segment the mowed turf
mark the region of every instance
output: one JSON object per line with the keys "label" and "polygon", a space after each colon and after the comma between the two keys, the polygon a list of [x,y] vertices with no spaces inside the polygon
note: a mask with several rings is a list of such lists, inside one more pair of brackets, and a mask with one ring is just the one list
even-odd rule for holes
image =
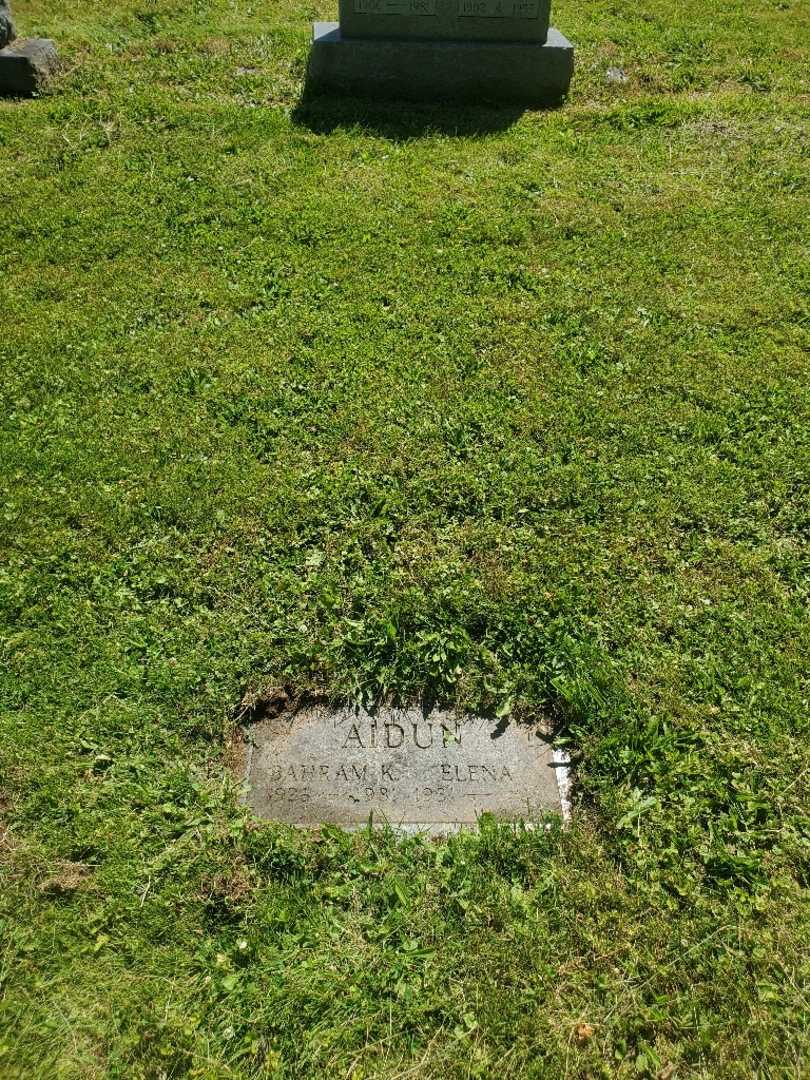
{"label": "mowed turf", "polygon": [[[402,1079],[807,1076],[810,918],[808,900],[808,603],[810,9],[804,2],[556,3],[552,20],[578,47],[570,100],[553,112],[300,101],[311,20],[335,10],[292,2],[18,2],[19,31],[57,38],[66,71],[40,100],[0,103],[1,610],[0,823],[0,1077]],[[421,700],[529,719],[550,715],[575,761],[577,815],[570,829],[523,834],[484,820],[480,834],[438,843],[379,834],[302,833],[249,820],[228,767],[241,703],[273,688],[341,701]],[[628,82],[607,83],[608,67],[624,68]]]}

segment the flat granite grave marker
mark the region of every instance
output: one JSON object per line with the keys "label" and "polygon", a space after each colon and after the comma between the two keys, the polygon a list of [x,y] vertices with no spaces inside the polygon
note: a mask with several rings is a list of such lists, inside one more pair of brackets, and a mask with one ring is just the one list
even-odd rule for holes
{"label": "flat granite grave marker", "polygon": [[331,822],[349,829],[365,826],[369,822],[438,835],[474,825],[481,814],[488,811],[500,819],[530,823],[544,820],[550,812],[563,813],[567,770],[563,759],[556,754],[538,728],[474,717],[459,719],[446,712],[386,708],[371,713],[347,708],[336,710],[315,706],[256,723],[248,729],[249,748],[246,768],[247,802],[259,816],[308,827]]}
{"label": "flat granite grave marker", "polygon": [[339,23],[314,23],[307,84],[316,91],[338,92],[380,98],[464,101],[538,105],[556,103],[567,91],[573,71],[573,47],[557,30],[549,27],[550,0],[339,0]]}

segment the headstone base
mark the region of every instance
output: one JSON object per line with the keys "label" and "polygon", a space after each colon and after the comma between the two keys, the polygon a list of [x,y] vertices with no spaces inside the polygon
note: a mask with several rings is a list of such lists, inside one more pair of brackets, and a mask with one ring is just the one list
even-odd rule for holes
{"label": "headstone base", "polygon": [[49,39],[17,39],[0,50],[0,95],[9,96],[27,97],[35,93],[51,77],[58,67],[58,57],[54,42]]}
{"label": "headstone base", "polygon": [[545,44],[527,42],[443,41],[345,38],[336,22],[315,22],[313,26],[313,38],[308,71],[308,86],[318,92],[328,91],[377,98],[505,104],[547,105],[557,103],[568,90],[573,72],[573,46],[559,31],[550,27]]}

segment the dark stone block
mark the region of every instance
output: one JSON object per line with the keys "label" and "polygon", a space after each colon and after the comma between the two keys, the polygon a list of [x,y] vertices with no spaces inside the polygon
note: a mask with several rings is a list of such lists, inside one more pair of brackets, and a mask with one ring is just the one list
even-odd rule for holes
{"label": "dark stone block", "polygon": [[558,102],[568,90],[573,72],[573,45],[552,27],[545,42],[437,41],[346,38],[337,23],[314,23],[307,89],[316,92],[337,92],[375,98],[508,104],[547,105]]}
{"label": "dark stone block", "polygon": [[8,0],[0,0],[0,48],[4,47],[16,37],[16,34]]}
{"label": "dark stone block", "polygon": [[0,50],[0,95],[25,97],[33,94],[48,80],[58,67],[58,58],[54,42],[48,39],[21,39]]}

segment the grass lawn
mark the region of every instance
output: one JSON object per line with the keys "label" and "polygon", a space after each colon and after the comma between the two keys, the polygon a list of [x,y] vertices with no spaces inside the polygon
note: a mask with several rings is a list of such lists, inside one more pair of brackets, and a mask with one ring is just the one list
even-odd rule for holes
{"label": "grass lawn", "polygon": [[[81,4],[18,0],[19,32],[56,38],[66,71],[39,100],[0,103],[0,360],[0,1078],[493,1078],[799,1078],[810,1073],[809,663],[810,345],[810,6],[801,0],[558,1],[552,20],[578,47],[571,98],[557,111],[460,110],[300,100],[311,22],[336,10],[292,0],[89,0]],[[449,706],[554,718],[575,763],[577,813],[571,829],[524,833],[484,821],[480,834],[439,842],[328,830],[314,836],[248,820],[226,766],[240,700],[272,687],[341,701],[432,696]],[[627,83],[607,83],[607,68],[623,67]]]}

